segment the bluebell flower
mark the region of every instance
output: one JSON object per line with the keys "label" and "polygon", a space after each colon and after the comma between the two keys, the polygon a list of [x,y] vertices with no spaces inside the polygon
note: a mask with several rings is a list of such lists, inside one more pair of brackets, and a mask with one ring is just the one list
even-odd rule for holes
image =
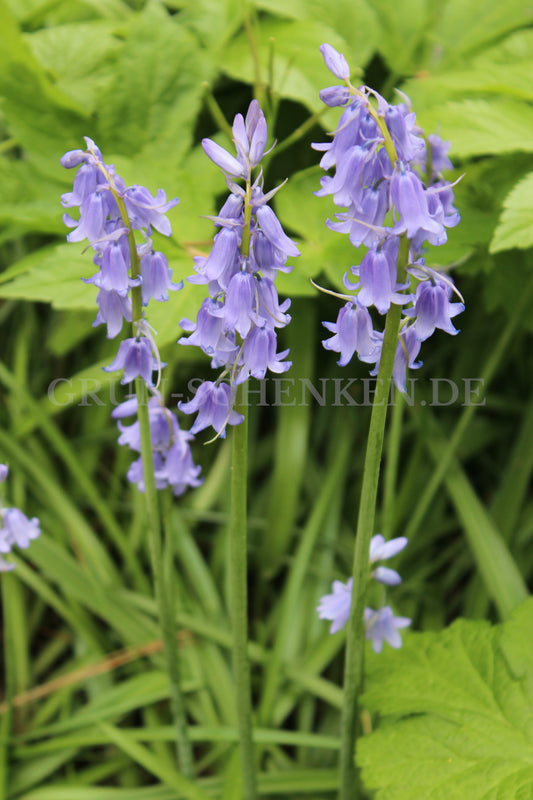
{"label": "bluebell flower", "polygon": [[400,167],[394,171],[391,181],[391,200],[400,218],[393,228],[393,232],[397,234],[405,232],[408,238],[412,239],[422,231],[426,234],[424,239],[430,234],[438,236],[442,239],[441,244],[446,241],[446,235],[443,225],[431,216],[428,204],[428,196],[420,178],[414,171],[405,170]]}
{"label": "bluebell flower", "polygon": [[261,327],[254,325],[243,343],[240,361],[241,367],[235,379],[236,384],[243,383],[251,375],[260,380],[264,379],[267,369],[277,374],[286,372],[293,362],[283,360],[289,353],[288,348],[280,353],[276,353],[277,343],[276,335],[273,329],[265,325]]}
{"label": "bluebell flower", "polygon": [[343,54],[338,53],[333,47],[328,44],[322,44],[319,49],[323,56],[327,68],[339,79],[349,79],[350,75],[350,68]]}
{"label": "bluebell flower", "polygon": [[331,107],[336,107],[345,105],[349,100],[350,96],[349,91],[346,87],[336,86],[332,86],[321,90],[319,93],[320,99],[327,105]]}
{"label": "bluebell flower", "polygon": [[[29,519],[20,509],[13,507],[5,507],[0,503],[0,572],[13,570],[16,565],[5,560],[3,556],[12,552],[13,548],[27,549],[32,541],[36,539],[41,533],[39,520],[35,517]],[[9,471],[7,465],[0,463],[0,483],[5,482]]]}
{"label": "bluebell flower", "polygon": [[[401,647],[402,641],[397,629],[408,626],[412,620],[401,617],[394,617],[389,606],[385,606],[377,611],[367,607],[364,612],[364,618],[366,633],[366,638],[371,640],[374,651],[379,653],[385,640],[393,647]],[[332,584],[332,593],[323,596],[320,600],[317,610],[320,619],[326,619],[331,621],[330,631],[332,635],[346,626],[350,615],[353,581],[351,577],[346,583],[336,580]],[[381,534],[377,534],[371,538],[369,557],[370,564],[390,558],[396,555],[404,549],[408,542],[407,537],[399,537],[386,541]],[[396,571],[381,565],[372,570],[371,577],[381,583],[390,586],[401,584],[401,578]]]}
{"label": "bluebell flower", "polygon": [[333,592],[322,597],[318,606],[317,611],[320,619],[324,619],[332,621],[330,628],[330,633],[333,634],[344,628],[349,618],[350,612],[353,580],[351,577],[345,584],[337,580],[334,581],[332,586]]}
{"label": "bluebell flower", "polygon": [[[183,284],[172,282],[167,262],[163,254],[152,251],[149,233],[152,227],[168,237],[173,232],[166,213],[179,202],[177,197],[167,201],[165,192],[160,189],[154,198],[147,188],[137,185],[127,187],[112,165],[105,164],[99,149],[89,137],[85,137],[87,151],[70,151],[63,156],[60,163],[67,168],[80,167],[74,181],[73,192],[62,194],[62,204],[66,207],[79,206],[80,220],[75,220],[67,214],[63,215],[65,224],[73,229],[67,236],[68,242],[80,242],[87,238],[96,255],[94,261],[100,272],[85,281],[94,284],[100,290],[97,297],[98,312],[94,325],[107,324],[107,336],[112,339],[120,333],[123,319],[131,323],[130,290],[143,282],[143,303],[151,298],[168,300],[168,290],[179,290]],[[141,275],[133,278],[128,237],[129,229],[142,231],[144,242],[136,246],[141,265]],[[129,219],[123,220],[116,198],[123,199]]]}
{"label": "bluebell flower", "polygon": [[211,426],[220,437],[224,438],[226,426],[240,424],[243,420],[243,416],[235,411],[232,407],[234,402],[233,389],[226,383],[217,384],[210,381],[204,381],[199,387],[191,401],[187,402],[179,401],[178,406],[185,414],[198,413],[197,417],[191,428],[193,434]]}
{"label": "bluebell flower", "polygon": [[[194,258],[195,275],[189,278],[192,283],[207,284],[209,295],[202,303],[195,322],[184,318],[179,324],[190,336],[178,339],[180,344],[199,346],[211,359],[213,368],[223,367],[223,371],[216,382],[208,381],[200,387],[192,401],[178,405],[186,413],[197,413],[197,418],[191,429],[194,433],[211,425],[219,436],[225,435],[226,426],[241,423],[243,416],[232,411],[237,386],[252,377],[262,379],[268,370],[279,374],[289,369],[291,362],[285,360],[289,350],[277,352],[276,330],[288,324],[290,300],[280,302],[274,283],[277,273],[291,271],[286,259],[300,255],[296,243],[286,235],[274,211],[269,204],[277,189],[264,194],[261,171],[252,184],[252,171],[258,166],[265,152],[267,137],[266,121],[258,103],[253,100],[245,117],[237,113],[232,128],[236,157],[210,139],[204,139],[202,145],[205,153],[225,174],[230,194],[217,215],[210,218],[218,228],[210,254]],[[246,189],[236,181],[240,178],[246,182]]]}
{"label": "bluebell flower", "polygon": [[[99,291],[96,300],[98,311],[93,325],[106,324],[108,338],[115,338],[121,331],[124,320],[134,323],[134,336],[121,341],[116,356],[104,371],[123,370],[121,382],[125,384],[140,378],[149,391],[148,409],[156,483],[157,488],[171,487],[174,494],[181,494],[185,487],[200,485],[199,468],[193,464],[189,443],[193,436],[180,429],[175,416],[166,408],[153,380],[153,373],[157,371],[158,385],[162,367],[151,329],[144,317],[133,320],[132,290],[141,293],[136,302],[144,307],[152,299],[159,301],[168,301],[169,291],[181,290],[183,283],[174,283],[166,256],[153,249],[151,234],[153,229],[166,236],[171,236],[171,224],[165,214],[179,202],[177,198],[167,200],[164,190],[159,189],[154,197],[148,189],[137,184],[127,187],[112,165],[106,164],[98,147],[86,136],[87,151],[70,151],[62,157],[61,164],[68,169],[79,167],[73,186],[73,191],[62,196],[63,207],[80,207],[79,221],[64,214],[65,225],[73,229],[67,236],[68,241],[75,242],[87,239],[94,252],[93,260],[99,271],[85,282],[95,284]],[[140,453],[141,449],[138,422],[126,427],[119,422],[120,435],[119,442]],[[128,479],[144,491],[142,458],[138,458],[128,470]],[[129,402],[114,411],[113,416],[119,419],[137,412],[137,406]],[[133,231],[140,231],[141,242],[135,240]]]}
{"label": "bluebell flower", "polygon": [[400,331],[399,340],[397,346],[393,370],[393,379],[398,389],[402,392],[406,393],[407,369],[416,369],[422,367],[422,361],[415,361],[419,353],[421,344],[420,340],[417,336],[413,326],[409,326]]}
{"label": "bluebell flower", "polygon": [[225,329],[225,306],[222,300],[208,297],[204,299],[198,312],[196,323],[184,318],[180,320],[180,327],[185,331],[192,334],[187,337],[182,337],[178,340],[178,344],[200,347],[205,353],[213,358],[215,367],[233,360],[238,350],[234,340],[229,338],[230,332]]}
{"label": "bluebell flower", "polygon": [[143,306],[147,306],[151,298],[157,301],[167,301],[169,297],[169,290],[174,291],[180,290],[183,286],[183,281],[176,283],[172,281],[172,273],[167,260],[164,254],[158,251],[153,251],[151,246],[148,251],[142,254],[140,261],[142,288],[142,302]]}
{"label": "bluebell flower", "polygon": [[202,146],[207,156],[229,176],[249,180],[253,169],[259,164],[264,154],[267,137],[266,121],[257,101],[253,100],[250,105],[245,120],[240,113],[235,116],[232,130],[233,134],[233,139],[237,152],[236,158],[218,144],[209,139],[202,139]]}
{"label": "bluebell flower", "polygon": [[152,373],[164,366],[158,359],[154,357],[151,343],[148,338],[141,337],[139,338],[129,338],[124,340],[120,343],[117,355],[112,363],[108,366],[104,367],[104,371],[111,371],[123,370],[123,376],[120,383],[126,384],[134,381],[136,377],[141,377],[149,388],[153,386]]}
{"label": "bluebell flower", "polygon": [[[397,278],[396,258],[398,246],[392,254],[389,252],[390,248],[383,247],[379,249],[371,247],[362,259],[360,266],[356,269],[352,268],[351,272],[359,275],[359,284],[353,285],[345,280],[346,288],[358,289],[358,302],[366,307],[374,305],[381,314],[385,314],[393,303],[404,304],[410,301],[410,296],[400,293],[407,287],[409,283],[399,284]],[[390,241],[394,241],[391,236]]]}
{"label": "bluebell flower", "polygon": [[136,184],[126,189],[123,195],[130,222],[135,229],[147,229],[152,227],[165,236],[170,236],[172,232],[171,224],[166,215],[171,208],[178,204],[179,198],[174,198],[167,202],[165,191],[159,188],[155,198],[151,194],[147,188]]}
{"label": "bluebell flower", "polygon": [[389,605],[376,610],[367,607],[364,612],[365,632],[366,639],[370,640],[375,653],[380,653],[383,647],[385,641],[392,647],[397,649],[402,646],[402,640],[399,630],[408,627],[411,623],[411,619],[404,617],[395,617],[393,612]]}
{"label": "bluebell flower", "polygon": [[[457,332],[450,320],[464,308],[463,303],[449,303],[451,281],[447,276],[442,284],[433,269],[430,285],[411,291],[411,276],[420,277],[411,267],[423,263],[422,254],[427,243],[438,246],[447,242],[447,230],[458,224],[460,217],[454,205],[453,185],[442,177],[442,171],[452,166],[447,154],[449,146],[436,135],[424,136],[407,97],[400,93],[403,102],[391,106],[380,94],[366,86],[354,87],[349,80],[349,69],[343,56],[326,43],[320,49],[329,70],[347,85],[327,88],[323,99],[326,104],[344,106],[332,142],[313,144],[314,149],[322,151],[321,168],[335,171],[321,178],[317,197],[332,195],[334,204],[344,209],[325,222],[331,230],[348,235],[353,247],[367,246],[368,253],[344,275],[344,285],[350,294],[337,295],[346,302],[335,323],[323,323],[335,336],[323,341],[324,347],[340,353],[339,365],[346,366],[355,353],[362,362],[375,365],[370,374],[377,375],[384,332],[373,329],[372,316],[359,310],[375,308],[379,314],[386,314],[392,304],[401,304],[404,317],[394,363],[393,380],[400,391],[405,392],[407,371],[422,365],[417,359],[421,341],[428,338],[437,327],[452,334]],[[409,240],[407,263],[397,264],[400,238]]]}
{"label": "bluebell flower", "polygon": [[341,366],[345,366],[351,359],[356,351],[360,359],[368,363],[374,363],[379,358],[380,348],[380,340],[376,336],[372,326],[372,320],[366,307],[356,302],[347,302],[339,311],[336,323],[323,322],[323,324],[334,336],[322,342],[325,349],[340,353],[340,358],[337,363]]}
{"label": "bluebell flower", "polygon": [[[371,539],[369,559],[371,564],[390,558],[396,555],[404,549],[408,543],[407,537],[398,537],[388,541],[387,542],[381,534],[377,534]],[[401,582],[401,577],[398,572],[381,565],[372,570],[371,575],[374,579],[381,583],[392,586],[397,585]]]}
{"label": "bluebell flower", "polygon": [[428,279],[420,282],[417,287],[415,300],[413,308],[407,309],[404,314],[414,319],[413,330],[417,338],[422,341],[430,337],[437,328],[442,330],[452,335],[456,335],[459,331],[453,326],[451,319],[464,310],[464,304],[459,302],[455,303],[449,302],[453,287],[448,283],[438,279]]}
{"label": "bluebell flower", "polygon": [[[181,430],[176,415],[165,406],[162,395],[154,388],[148,402],[148,412],[150,428],[156,488],[160,490],[170,486],[175,496],[180,495],[189,487],[194,488],[202,483],[200,476],[201,468],[193,463],[190,443],[194,437],[190,432]],[[133,397],[125,401],[113,410],[112,417],[118,420],[119,436],[119,444],[127,446],[135,452],[141,453],[140,429],[137,419],[131,425],[123,425],[122,420],[137,414],[137,398]],[[127,474],[128,482],[136,484],[140,491],[144,491],[143,457],[139,457],[131,464]]]}
{"label": "bluebell flower", "polygon": [[[124,320],[131,323],[132,321],[132,309],[131,298],[120,293],[113,289],[108,290],[100,287],[96,300],[98,307],[97,315],[93,323],[93,327],[106,323],[107,329],[107,337],[111,339],[116,337],[121,331]],[[92,282],[96,283],[96,279]]]}

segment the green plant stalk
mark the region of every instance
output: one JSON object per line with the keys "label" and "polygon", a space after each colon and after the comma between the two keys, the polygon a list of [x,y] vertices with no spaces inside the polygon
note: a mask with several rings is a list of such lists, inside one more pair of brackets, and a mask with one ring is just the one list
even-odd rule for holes
{"label": "green plant stalk", "polygon": [[247,458],[248,436],[246,407],[248,394],[247,383],[243,383],[239,390],[240,396],[235,405],[235,410],[245,416],[243,422],[234,428],[232,434],[231,503],[229,559],[230,579],[230,602],[233,638],[233,665],[236,694],[237,716],[241,757],[242,781],[242,800],[253,800],[257,797],[253,742],[252,737],[252,717],[250,671],[248,656],[247,581]]}
{"label": "green plant stalk", "polygon": [[[135,386],[143,468],[144,490],[147,523],[155,593],[161,630],[163,649],[165,654],[170,687],[171,703],[176,735],[176,748],[179,771],[188,778],[194,778],[194,767],[191,747],[188,735],[186,713],[181,684],[175,616],[167,588],[162,541],[163,537],[161,517],[154,473],[153,456],[146,387],[142,378],[136,377]],[[131,278],[140,276],[140,263],[132,230],[123,198],[113,190],[125,226],[129,229],[128,236],[131,270]],[[132,319],[133,335],[138,336],[137,323],[143,318],[141,286],[132,287]]]}
{"label": "green plant stalk", "polygon": [[10,593],[9,588],[14,577],[5,574],[0,585],[0,596],[2,601],[3,615],[3,624],[4,654],[3,663],[5,684],[4,689],[5,696],[8,706],[7,712],[0,721],[0,798],[7,797],[9,785],[9,756],[11,745],[11,738],[13,719],[12,699],[14,694],[15,679],[14,672],[15,667],[13,654],[14,650],[13,639],[14,633],[10,613]]}
{"label": "green plant stalk", "polygon": [[[358,700],[363,680],[365,637],[364,612],[370,569],[369,559],[370,543],[373,534],[379,478],[388,403],[401,317],[401,305],[392,304],[387,314],[379,369],[378,373],[367,442],[356,535],[352,576],[353,582],[350,616],[348,621],[344,675],[344,694],[341,721],[341,740],[339,800],[353,800],[356,796],[356,779],[354,759],[358,711]],[[403,275],[408,262],[409,240],[403,236],[400,240],[398,259],[398,272]]]}
{"label": "green plant stalk", "polygon": [[[247,571],[247,478],[248,424],[247,412],[248,398],[248,386],[246,382],[239,387],[234,409],[243,415],[243,423],[234,427],[232,434],[231,495],[229,538],[229,576],[230,592],[229,597],[232,626],[232,646],[237,718],[241,758],[242,800],[256,800],[257,791],[253,738],[250,668],[248,656],[248,610]],[[244,208],[244,219],[241,252],[245,256],[249,255],[251,212],[251,183],[247,180]]]}

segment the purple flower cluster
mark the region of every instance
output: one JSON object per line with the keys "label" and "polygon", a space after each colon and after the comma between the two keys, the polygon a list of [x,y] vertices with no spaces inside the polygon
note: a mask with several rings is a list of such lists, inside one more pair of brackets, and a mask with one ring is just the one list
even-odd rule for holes
{"label": "purple flower cluster", "polygon": [[[194,433],[211,425],[219,436],[224,436],[227,424],[234,425],[242,422],[242,416],[233,410],[236,387],[251,377],[263,379],[267,370],[283,374],[292,363],[284,360],[289,350],[278,353],[276,330],[288,324],[290,299],[280,303],[274,281],[279,271],[290,272],[286,259],[300,255],[297,246],[284,232],[274,212],[267,204],[277,190],[264,194],[261,170],[252,184],[252,170],[259,165],[264,154],[267,138],[266,121],[257,101],[252,100],[245,118],[237,113],[232,127],[236,158],[209,138],[201,143],[207,156],[223,171],[230,193],[218,215],[210,218],[218,228],[209,257],[195,257],[195,275],[188,279],[192,282],[208,285],[209,296],[204,300],[198,312],[196,323],[184,318],[179,324],[190,336],[180,338],[179,344],[198,346],[210,357],[213,368],[223,368],[216,382],[206,381],[189,403],[180,403],[181,411],[199,414],[190,430]],[[237,178],[245,181],[244,187],[237,183]]]}
{"label": "purple flower cluster", "polygon": [[[180,495],[189,487],[198,487],[202,482],[199,476],[200,468],[193,463],[189,442],[194,439],[193,435],[180,429],[175,415],[166,407],[158,390],[154,388],[148,402],[148,408],[156,489],[163,489],[169,485],[175,495]],[[137,414],[137,397],[127,399],[113,410],[112,417],[118,420],[118,426],[120,433],[119,444],[127,446],[135,452],[141,454],[140,426],[137,420],[129,425],[123,425],[122,420]],[[140,491],[144,491],[143,463],[140,456],[132,463],[127,474],[128,480],[137,484]]]}
{"label": "purple flower cluster", "polygon": [[[14,546],[24,549],[28,548],[31,541],[37,538],[41,533],[39,520],[35,518],[28,519],[24,513],[17,508],[7,508],[0,506],[0,573],[14,569],[15,565],[4,560],[3,556],[10,553]],[[0,463],[0,482],[4,483],[8,474],[8,466]]]}
{"label": "purple flower cluster", "polygon": [[[105,164],[99,149],[89,137],[85,137],[87,151],[77,150],[67,152],[59,162],[67,169],[79,167],[73,182],[73,191],[62,195],[61,202],[64,207],[80,207],[80,216],[78,221],[65,212],[63,219],[66,225],[73,229],[67,236],[68,242],[80,242],[87,239],[95,253],[93,260],[98,269],[97,273],[86,281],[98,287],[97,304],[99,309],[94,325],[107,324],[107,337],[114,338],[119,334],[124,320],[132,322],[132,308],[130,291],[133,287],[142,286],[142,302],[145,306],[151,298],[167,301],[169,290],[181,289],[182,284],[174,284],[171,279],[171,271],[164,255],[153,250],[150,234],[152,228],[166,236],[171,235],[171,225],[165,214],[179,202],[177,197],[167,202],[164,190],[159,190],[154,198],[147,188],[137,185],[127,187],[112,165]],[[136,246],[140,267],[139,274],[132,276],[129,232],[133,230],[140,230],[144,241]]]}
{"label": "purple flower cluster", "polygon": [[[411,619],[403,617],[395,617],[390,606],[385,606],[377,610],[367,607],[364,612],[365,634],[370,641],[375,652],[379,653],[382,649],[385,640],[394,648],[399,648],[402,644],[402,640],[398,630],[409,626]],[[320,619],[331,620],[330,633],[335,633],[345,627],[350,614],[353,581],[351,577],[345,584],[340,581],[334,581],[332,586],[333,592],[322,597],[317,608]],[[369,558],[370,564],[390,558],[398,554],[407,544],[407,539],[403,537],[398,537],[387,542],[382,535],[378,534],[371,539]],[[396,571],[383,566],[379,566],[371,572],[371,577],[383,584],[392,586],[397,585],[401,582],[401,578]]]}
{"label": "purple flower cluster", "polygon": [[[99,149],[90,138],[86,137],[87,150],[68,151],[60,161],[65,168],[79,167],[73,182],[73,191],[61,196],[63,207],[79,207],[80,215],[77,221],[65,213],[63,222],[73,230],[66,236],[69,242],[88,240],[95,254],[93,260],[98,269],[97,273],[86,281],[98,287],[97,304],[99,309],[93,325],[107,324],[107,338],[114,338],[121,332],[123,321],[132,322],[134,335],[121,341],[116,357],[104,371],[123,370],[122,384],[128,384],[139,377],[143,380],[151,394],[148,405],[158,489],[170,486],[175,494],[181,494],[187,486],[198,486],[199,468],[194,466],[188,442],[194,437],[179,430],[177,419],[164,405],[157,387],[162,367],[151,329],[141,310],[134,320],[133,293],[137,293],[137,307],[141,309],[152,299],[159,301],[168,301],[169,291],[181,290],[183,283],[173,283],[171,270],[163,253],[154,251],[151,236],[153,229],[166,236],[170,236],[172,229],[166,213],[179,202],[177,197],[167,202],[165,192],[160,189],[154,198],[146,187],[135,185],[127,187],[112,165],[105,164]],[[121,444],[127,444],[135,451],[140,452],[138,422],[131,426],[128,436],[119,423]],[[138,458],[129,470],[127,478],[143,491],[142,459]],[[137,412],[136,401],[130,400],[116,409],[112,416],[120,418]],[[136,242],[133,231],[139,231],[142,241]],[[154,385],[154,371],[159,377]]]}
{"label": "purple flower cluster", "polygon": [[[351,294],[338,295],[347,301],[335,323],[323,323],[333,336],[323,342],[325,348],[340,353],[339,365],[345,366],[356,352],[362,362],[375,365],[372,374],[377,374],[383,338],[382,332],[374,330],[369,308],[373,306],[384,315],[393,303],[405,306],[397,351],[393,378],[399,390],[406,391],[406,369],[422,366],[416,360],[422,342],[438,328],[452,334],[458,333],[450,320],[465,308],[462,302],[451,302],[452,291],[458,293],[450,277],[425,265],[423,254],[426,243],[439,246],[447,242],[447,229],[458,224],[460,217],[454,206],[453,186],[441,176],[442,170],[453,167],[447,155],[449,145],[436,135],[424,136],[405,96],[402,103],[391,105],[378,93],[366,86],[354,88],[349,79],[349,68],[343,55],[325,43],[320,48],[326,65],[335,76],[345,81],[347,86],[331,86],[319,93],[326,105],[344,107],[332,141],[312,145],[323,154],[320,163],[324,170],[335,169],[334,175],[323,176],[317,196],[332,195],[335,205],[346,208],[326,223],[332,230],[347,234],[354,248],[365,244],[367,251],[359,265],[351,267],[344,277],[344,285]],[[409,248],[407,269],[399,281],[398,272],[399,241],[407,237]],[[408,290],[417,283],[415,295]]]}

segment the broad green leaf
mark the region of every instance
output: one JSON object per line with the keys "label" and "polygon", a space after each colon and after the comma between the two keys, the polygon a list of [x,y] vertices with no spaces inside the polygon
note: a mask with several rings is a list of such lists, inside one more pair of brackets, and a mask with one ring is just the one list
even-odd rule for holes
{"label": "broad green leaf", "polygon": [[357,740],[357,757],[366,785],[376,791],[376,800],[411,800],[416,797],[438,800],[529,800],[533,783],[533,699],[530,675],[533,669],[533,651],[530,645],[530,633],[533,622],[533,599],[528,599],[504,625],[490,627],[488,622],[459,620],[443,631],[409,634],[401,651],[388,650],[378,657],[372,656],[368,668],[367,686],[363,701],[369,709],[381,714],[381,721],[375,733]]}
{"label": "broad green leaf", "polygon": [[419,64],[420,56],[420,49],[426,29],[429,24],[431,16],[431,4],[423,0],[403,0],[399,2],[395,0],[373,0],[372,7],[378,20],[379,30],[378,48],[381,54],[395,75],[411,74]]}
{"label": "broad green leaf", "polygon": [[185,0],[182,4],[183,10],[179,18],[180,23],[188,27],[196,33],[206,49],[212,52],[224,52],[227,43],[243,23],[245,11],[245,4],[240,0]]}
{"label": "broad green leaf", "polygon": [[6,0],[0,0],[0,16],[2,20],[0,31],[0,91],[3,113],[9,131],[40,171],[57,177],[61,170],[58,162],[62,152],[72,146],[77,138],[81,138],[83,129],[87,122],[87,113],[81,104],[67,96],[55,86],[47,71],[33,55],[30,48],[22,36]]}
{"label": "broad green leaf", "polygon": [[99,94],[112,78],[112,74],[105,67],[120,47],[120,40],[112,33],[117,24],[107,21],[96,21],[47,27],[25,36],[25,40],[39,62],[47,71],[57,88],[77,103],[81,103],[88,113],[98,110]]}
{"label": "broad green leaf", "polygon": [[70,0],[58,0],[54,2],[43,2],[43,0],[8,0],[14,14],[26,29],[35,29],[44,26],[53,26],[81,21],[92,21],[100,18],[122,20],[131,14],[131,10],[124,0],[78,0],[74,3]]}
{"label": "broad green leaf", "polygon": [[[58,309],[93,310],[96,317],[97,307],[96,303],[97,289],[93,285],[84,283],[82,278],[87,278],[97,272],[90,255],[82,252],[84,244],[66,244],[52,245],[34,252],[14,264],[0,276],[0,297],[46,302]],[[205,294],[205,288],[185,282],[182,291],[170,292],[168,302],[151,302],[147,316],[158,334],[158,347],[177,340],[182,333],[178,322],[184,317],[196,318],[196,313]],[[192,274],[191,259],[167,242],[166,252],[173,251],[174,257],[168,258],[176,282]]]}
{"label": "broad green leaf", "polygon": [[[345,41],[345,45],[338,45],[346,57],[352,69],[361,68],[367,63],[380,40],[381,31],[373,9],[374,4],[365,0],[338,0],[334,4],[327,0],[256,0],[257,7],[283,17],[288,17],[298,21],[309,20],[322,25],[323,35],[320,44],[327,43],[337,46],[328,36],[328,31],[332,30]],[[331,74],[324,70],[322,80],[328,75],[331,82],[336,81]],[[313,57],[322,63],[322,55],[317,50]],[[298,28],[294,32],[298,38]]]}
{"label": "broad green leaf", "polygon": [[517,247],[523,249],[533,246],[533,173],[531,173],[515,186],[504,202],[504,208],[498,226],[495,231],[489,248],[492,253]]}
{"label": "broad green leaf", "polygon": [[0,157],[0,183],[2,190],[0,197],[0,226],[4,226],[10,231],[39,231],[49,235],[65,231],[62,219],[62,212],[59,203],[59,196],[65,189],[63,184],[43,176],[35,170],[34,165],[25,160],[4,157]]}
{"label": "broad green leaf", "polygon": [[533,8],[522,0],[508,0],[504,3],[499,0],[448,0],[442,6],[442,12],[434,35],[438,46],[434,49],[433,60],[451,62],[462,60],[467,53],[475,52],[493,42],[501,40],[505,34],[520,27],[530,26],[533,21]]}
{"label": "broad green leaf", "polygon": [[401,87],[411,99],[415,110],[442,105],[451,100],[475,99],[476,95],[481,99],[494,95],[527,101],[533,99],[533,59],[531,55],[533,40],[532,31],[518,34],[511,38],[520,54],[525,43],[529,49],[528,55],[514,56],[508,41],[476,58],[451,68],[437,68],[428,72],[423,72],[405,83]]}
{"label": "broad green leaf", "polygon": [[14,298],[52,303],[55,308],[95,309],[96,288],[85,283],[81,279],[89,277],[97,271],[89,253],[83,253],[84,243],[76,245],[62,244],[49,246],[32,252],[28,256],[13,264],[1,274],[0,296],[7,298]]}
{"label": "broad green leaf", "polygon": [[276,197],[276,208],[285,227],[294,231],[302,255],[296,260],[292,273],[279,281],[280,286],[286,287],[289,294],[293,293],[293,278],[298,279],[299,294],[311,294],[316,291],[310,284],[309,278],[318,276],[325,272],[335,288],[344,290],[342,282],[343,273],[353,264],[359,263],[364,253],[355,249],[349,242],[348,236],[331,231],[326,225],[327,217],[333,219],[336,212],[344,210],[334,206],[330,197],[318,198],[313,194],[320,186],[320,178],[324,173],[318,166],[296,173]]}
{"label": "broad green leaf", "polygon": [[99,100],[100,105],[95,138],[103,151],[123,153],[131,156],[143,152],[165,165],[169,171],[177,165],[190,147],[204,89],[203,82],[210,79],[212,72],[212,59],[207,52],[201,52],[194,36],[162,7],[155,4],[148,4],[144,11],[133,18],[117,61],[112,70],[112,78]]}
{"label": "broad green leaf", "polygon": [[452,141],[453,155],[463,157],[477,155],[510,153],[515,151],[533,152],[533,106],[506,98],[497,100],[468,100],[461,102],[450,102],[440,107],[433,107],[417,114],[417,119],[427,133],[438,130],[443,139]]}

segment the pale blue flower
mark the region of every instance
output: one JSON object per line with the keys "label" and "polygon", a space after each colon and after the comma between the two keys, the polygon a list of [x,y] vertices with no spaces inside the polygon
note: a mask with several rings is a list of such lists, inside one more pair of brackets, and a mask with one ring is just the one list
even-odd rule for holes
{"label": "pale blue flower", "polygon": [[377,653],[381,652],[385,641],[392,647],[396,649],[402,647],[402,638],[398,631],[411,625],[411,619],[404,617],[395,617],[392,610],[388,605],[376,611],[368,607],[365,609],[364,618],[366,633],[365,632],[366,639],[371,641],[373,650]]}

